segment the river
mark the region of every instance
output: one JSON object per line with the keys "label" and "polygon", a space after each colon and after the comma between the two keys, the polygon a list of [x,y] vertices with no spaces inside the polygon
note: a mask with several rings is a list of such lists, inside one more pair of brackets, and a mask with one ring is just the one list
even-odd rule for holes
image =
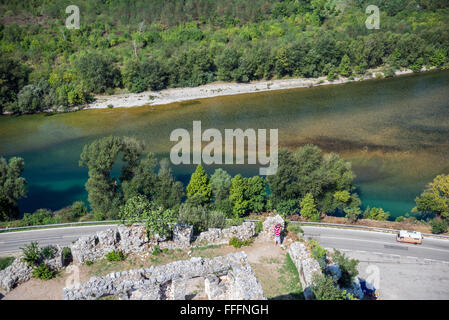
{"label": "river", "polygon": [[[410,212],[414,204],[414,199],[437,174],[449,172],[449,71],[437,71],[379,80],[373,80],[335,85],[218,97],[159,106],[87,110],[71,113],[26,115],[18,117],[0,116],[0,156],[19,156],[25,159],[24,177],[28,180],[28,197],[19,201],[21,212],[31,212],[39,208],[59,209],[79,199],[86,200],[87,196],[84,186],[87,179],[87,169],[78,167],[78,161],[83,145],[99,137],[110,135],[133,136],[146,142],[148,150],[156,153],[159,158],[167,157],[174,143],[169,140],[170,132],[178,127],[191,131],[193,120],[201,120],[203,129],[216,128],[224,132],[225,128],[279,129],[279,143],[281,147],[295,148],[308,143],[316,144],[327,152],[333,151],[350,161],[357,176],[356,186],[364,205],[382,207],[395,217]],[[222,165],[232,174],[241,173],[247,176],[257,174],[259,166],[239,165]],[[194,166],[175,166],[174,171],[177,177],[186,184]],[[216,166],[208,166],[207,171],[211,174]],[[118,175],[118,164],[112,173]]]}

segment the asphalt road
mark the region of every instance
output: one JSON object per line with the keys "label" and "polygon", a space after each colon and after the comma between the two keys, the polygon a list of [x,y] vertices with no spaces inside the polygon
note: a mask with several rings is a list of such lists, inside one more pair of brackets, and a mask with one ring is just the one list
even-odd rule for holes
{"label": "asphalt road", "polygon": [[[376,254],[386,254],[399,256],[442,261],[449,261],[449,240],[430,238],[423,238],[423,245],[417,245],[401,243],[397,243],[394,234],[378,232],[347,229],[341,229],[322,227],[302,226],[306,238],[312,238],[320,242],[323,247],[350,250],[354,250]],[[7,253],[19,252],[20,248],[32,241],[37,241],[40,246],[51,244],[58,244],[62,246],[67,246],[82,236],[93,234],[111,227],[116,227],[116,225],[99,225],[95,226],[89,226],[47,229],[5,233],[0,233],[0,254],[4,255]]]}
{"label": "asphalt road", "polygon": [[20,251],[20,248],[32,241],[37,241],[40,247],[51,244],[57,244],[63,246],[67,246],[72,244],[72,242],[83,236],[94,234],[99,231],[105,230],[112,227],[116,227],[116,225],[98,225],[94,226],[70,227],[63,228],[44,229],[24,231],[3,233],[0,233],[0,254],[3,255]]}
{"label": "asphalt road", "polygon": [[449,262],[449,240],[444,239],[430,238],[424,237],[422,245],[400,243],[396,242],[396,238],[395,234],[370,231],[366,231],[349,229],[339,229],[326,227],[302,226],[306,239],[316,239],[324,248],[331,248],[351,250],[356,250],[360,252],[368,252],[372,254],[386,254],[401,257],[425,259]]}

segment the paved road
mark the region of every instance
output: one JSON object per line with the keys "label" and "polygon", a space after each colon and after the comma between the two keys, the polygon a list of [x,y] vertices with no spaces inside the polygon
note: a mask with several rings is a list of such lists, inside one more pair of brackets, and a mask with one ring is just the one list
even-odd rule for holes
{"label": "paved road", "polygon": [[444,261],[449,261],[449,240],[424,237],[422,245],[418,245],[401,243],[396,242],[395,234],[370,231],[366,231],[349,229],[340,229],[324,227],[301,226],[305,233],[305,237],[317,240],[324,248],[331,248],[351,250],[356,250],[360,252],[368,252],[376,254],[387,254],[396,256]]}
{"label": "paved road", "polygon": [[112,227],[116,227],[116,225],[98,225],[94,226],[70,227],[63,228],[45,229],[5,233],[0,233],[0,254],[4,255],[8,253],[16,252],[20,251],[20,247],[33,241],[37,241],[41,247],[42,246],[52,244],[57,244],[63,246],[67,246],[72,244],[72,242],[83,236],[94,234],[99,231],[101,231]]}
{"label": "paved road", "polygon": [[[416,245],[400,243],[395,242],[395,234],[347,229],[341,229],[322,227],[302,226],[306,238],[312,238],[318,240],[324,247],[342,249],[364,251],[376,254],[387,254],[424,259],[438,260],[443,261],[449,261],[449,240],[429,238],[425,238],[422,245]],[[32,241],[38,241],[40,245],[57,244],[62,246],[69,245],[80,237],[85,235],[94,234],[99,231],[112,227],[116,225],[98,225],[96,226],[89,226],[47,229],[5,233],[0,233],[0,254],[15,252],[20,251],[20,247]]]}

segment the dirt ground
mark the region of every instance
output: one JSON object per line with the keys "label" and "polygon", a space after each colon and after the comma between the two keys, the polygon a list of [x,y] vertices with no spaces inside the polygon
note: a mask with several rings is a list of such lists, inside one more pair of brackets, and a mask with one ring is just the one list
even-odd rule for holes
{"label": "dirt ground", "polygon": [[[275,299],[289,299],[293,298],[290,291],[300,289],[299,280],[292,270],[286,267],[286,257],[287,249],[294,239],[290,236],[283,240],[285,247],[275,246],[273,242],[257,237],[251,245],[240,248],[235,248],[228,245],[200,247],[182,251],[176,250],[164,252],[157,255],[147,254],[145,256],[133,255],[128,256],[126,260],[121,262],[110,262],[105,259],[97,261],[90,266],[85,265],[79,266],[79,282],[86,282],[93,276],[102,276],[114,272],[164,264],[174,261],[187,259],[194,257],[210,258],[227,254],[233,252],[243,251],[247,254],[249,262],[267,297]],[[4,300],[55,300],[62,299],[62,289],[69,285],[75,273],[70,270],[61,270],[55,278],[48,280],[33,279],[20,285],[8,293],[2,292]],[[204,299],[204,281],[198,280],[190,282],[187,291],[187,299]]]}

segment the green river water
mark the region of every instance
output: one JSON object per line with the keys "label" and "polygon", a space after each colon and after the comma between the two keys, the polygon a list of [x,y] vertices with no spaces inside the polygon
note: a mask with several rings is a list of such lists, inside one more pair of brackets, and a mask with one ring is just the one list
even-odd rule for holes
{"label": "green river water", "polygon": [[[351,162],[357,175],[356,186],[364,205],[382,207],[394,216],[403,215],[414,207],[414,199],[435,175],[449,172],[449,71],[409,75],[392,79],[375,80],[337,85],[267,92],[211,98],[167,105],[80,111],[75,113],[26,115],[18,117],[0,116],[0,156],[22,156],[25,160],[25,170],[24,175],[28,182],[28,197],[20,201],[21,212],[31,212],[38,208],[58,209],[80,199],[87,200],[84,185],[87,179],[87,169],[78,167],[78,161],[83,145],[99,137],[110,135],[133,136],[146,142],[148,150],[156,153],[160,158],[167,157],[174,143],[169,140],[170,132],[178,127],[192,131],[192,121],[201,120],[203,130],[210,128],[224,129],[247,128],[262,129],[279,128],[279,143],[281,147],[295,148],[308,143],[316,144],[327,152],[335,151]],[[239,165],[221,165],[232,174],[241,173],[247,176],[257,174],[259,166]],[[186,184],[194,166],[173,166],[175,175]],[[208,173],[212,173],[216,166],[207,166]]]}

